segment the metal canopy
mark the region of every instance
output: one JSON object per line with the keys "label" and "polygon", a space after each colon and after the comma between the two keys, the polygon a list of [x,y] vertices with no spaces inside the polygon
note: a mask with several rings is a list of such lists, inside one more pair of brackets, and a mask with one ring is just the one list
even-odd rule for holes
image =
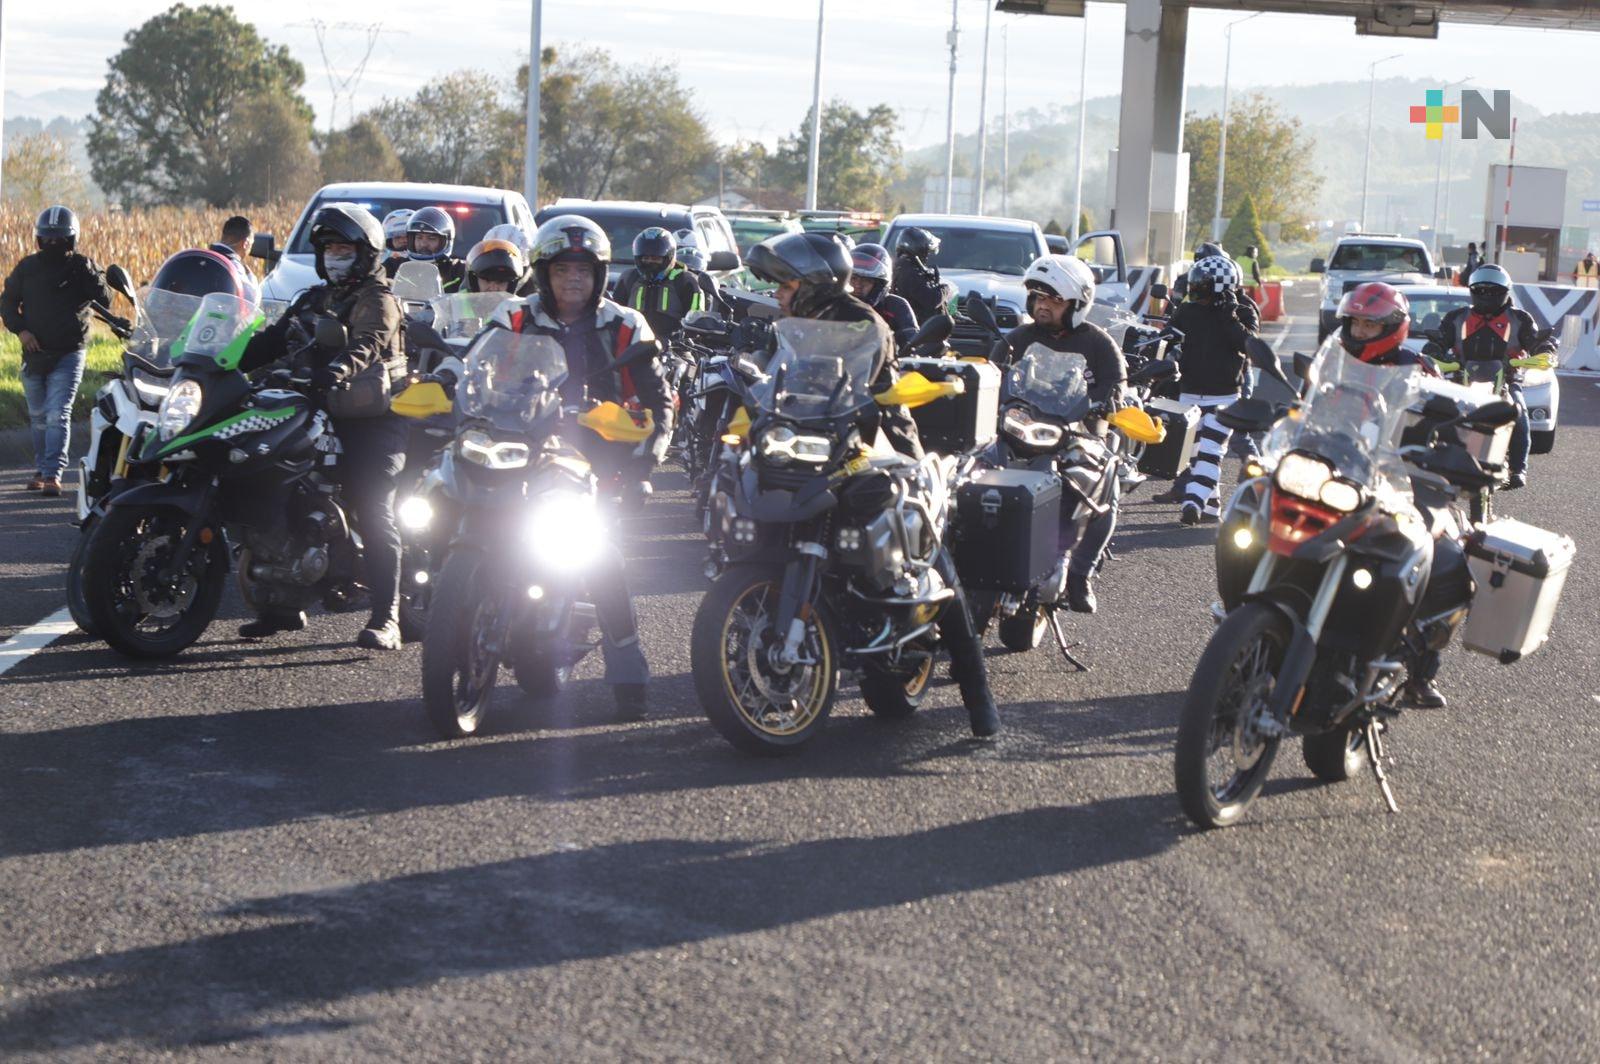
{"label": "metal canopy", "polygon": [[1416,2],[1408,3],[1375,2],[1371,0],[1190,0],[1179,5],[1167,0],[1167,5],[1251,12],[1257,11],[1351,17],[1372,26],[1372,32],[1392,31],[1405,35],[1419,35],[1417,31],[1440,22],[1467,23],[1572,30],[1600,30],[1600,0],[1523,0],[1517,3],[1491,2],[1484,0],[1447,0],[1441,3]]}

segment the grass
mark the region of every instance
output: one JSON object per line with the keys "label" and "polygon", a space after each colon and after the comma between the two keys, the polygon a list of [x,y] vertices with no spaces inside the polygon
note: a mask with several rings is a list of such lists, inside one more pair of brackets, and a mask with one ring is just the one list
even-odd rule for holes
{"label": "grass", "polygon": [[[76,397],[73,414],[74,420],[87,418],[97,392],[109,378],[121,373],[122,343],[109,333],[97,327],[91,335],[85,372]],[[23,428],[28,424],[27,409],[20,378],[21,364],[21,348],[19,339],[10,332],[0,331],[0,430]]]}

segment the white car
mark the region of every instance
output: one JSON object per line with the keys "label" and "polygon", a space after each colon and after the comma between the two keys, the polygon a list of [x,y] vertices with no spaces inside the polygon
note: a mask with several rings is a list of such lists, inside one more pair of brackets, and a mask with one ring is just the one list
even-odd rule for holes
{"label": "white car", "polygon": [[[1422,330],[1437,330],[1448,311],[1470,305],[1470,291],[1465,287],[1437,285],[1396,285],[1397,290],[1408,298],[1411,312],[1411,333],[1404,345],[1406,349],[1421,354],[1426,341]],[[1532,452],[1538,454],[1549,453],[1554,447],[1559,410],[1560,392],[1559,380],[1554,370],[1529,370],[1522,371],[1522,389],[1530,421]]]}
{"label": "white car", "polygon": [[1435,265],[1426,245],[1420,241],[1391,235],[1353,234],[1341,237],[1326,260],[1315,258],[1310,265],[1311,272],[1321,274],[1321,305],[1318,329],[1318,344],[1337,328],[1337,308],[1345,293],[1359,284],[1382,281],[1398,287],[1427,286],[1435,283]]}
{"label": "white car", "polygon": [[534,216],[521,192],[483,187],[422,183],[366,182],[326,185],[310,198],[283,248],[277,247],[273,234],[258,234],[251,254],[274,265],[262,288],[262,308],[270,320],[305,289],[320,282],[315,273],[313,254],[309,241],[309,225],[317,210],[328,203],[354,202],[370,210],[379,221],[393,210],[438,206],[449,212],[456,223],[456,237],[450,254],[463,257],[491,226],[508,222],[516,223],[532,234]]}

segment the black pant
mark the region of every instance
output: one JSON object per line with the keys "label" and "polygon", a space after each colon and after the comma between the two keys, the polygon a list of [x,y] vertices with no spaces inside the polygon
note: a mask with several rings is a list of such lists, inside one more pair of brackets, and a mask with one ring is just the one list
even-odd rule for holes
{"label": "black pant", "polygon": [[374,418],[339,420],[334,427],[343,449],[336,468],[343,498],[352,513],[363,542],[366,582],[370,592],[374,627],[397,619],[401,568],[401,540],[394,513],[397,478],[404,466],[409,424],[398,416],[389,414]]}

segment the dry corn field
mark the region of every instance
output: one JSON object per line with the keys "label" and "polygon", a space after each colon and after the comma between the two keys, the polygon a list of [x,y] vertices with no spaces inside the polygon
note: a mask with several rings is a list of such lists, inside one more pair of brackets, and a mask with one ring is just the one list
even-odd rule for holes
{"label": "dry corn field", "polygon": [[[103,267],[117,262],[127,269],[137,287],[147,283],[167,256],[180,249],[205,246],[218,240],[223,222],[236,213],[250,218],[257,232],[272,232],[282,246],[304,203],[282,202],[270,205],[240,208],[192,208],[162,207],[124,211],[79,211],[81,230],[78,247]],[[33,226],[36,214],[7,203],[0,207],[0,275],[8,273],[20,258],[34,250]],[[258,270],[263,264],[251,260]]]}

